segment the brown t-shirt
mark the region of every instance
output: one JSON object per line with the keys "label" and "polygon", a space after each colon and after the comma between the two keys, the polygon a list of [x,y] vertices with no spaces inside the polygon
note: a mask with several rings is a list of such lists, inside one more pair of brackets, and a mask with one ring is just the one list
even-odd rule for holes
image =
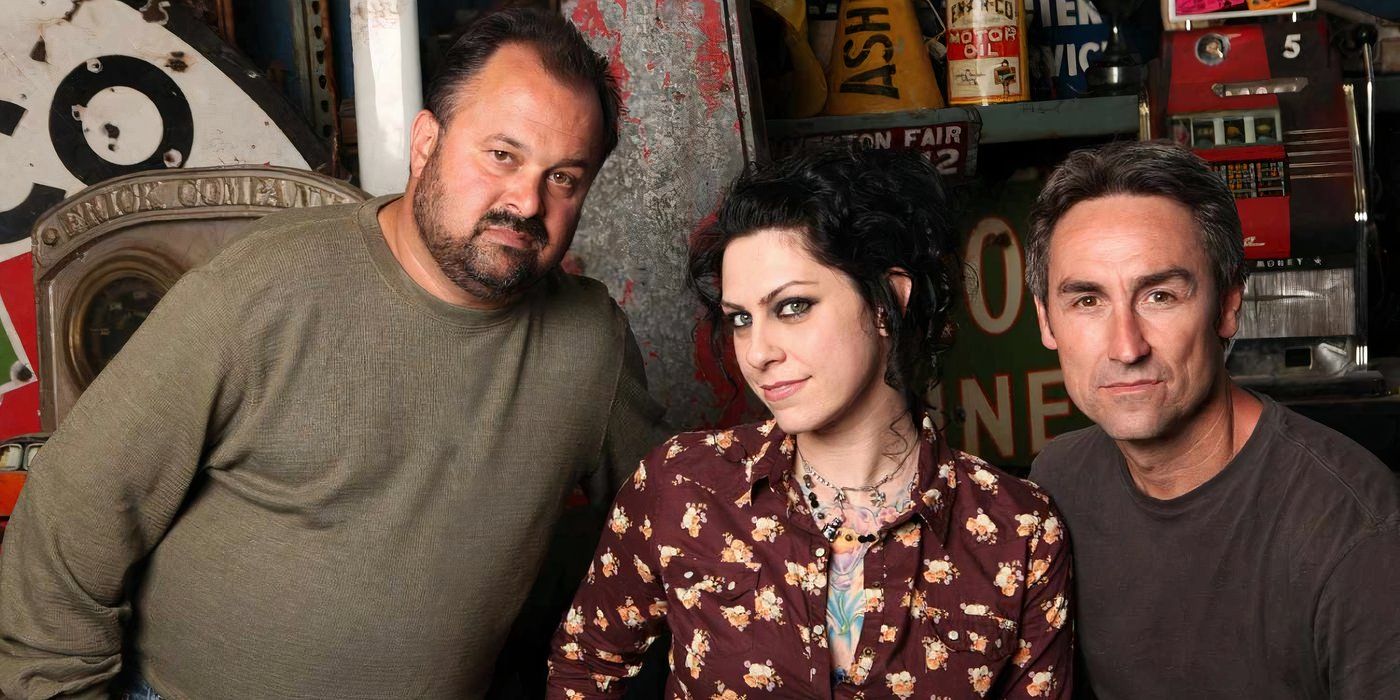
{"label": "brown t-shirt", "polygon": [[125,655],[158,691],[172,698],[472,698],[484,694],[497,652],[528,590],[565,497],[580,479],[619,483],[654,442],[659,409],[647,396],[639,353],[620,311],[599,282],[553,273],[510,308],[485,313],[446,304],[415,284],[392,257],[376,222],[384,197],[365,204],[289,213],[261,220],[257,231],[182,279],[78,403],[39,457],[6,538],[0,565],[0,688],[15,699],[60,694],[98,698]]}
{"label": "brown t-shirt", "polygon": [[1290,698],[1371,700],[1400,694],[1400,497],[1395,476],[1367,451],[1340,435],[1261,396],[1265,408],[1251,437],[1224,471],[1186,495],[1166,501],[1146,497],[1133,485],[1120,450],[1100,428],[1093,427],[1056,438],[1036,460],[1030,477],[1053,496],[1064,514],[1075,552],[1078,641],[1087,673],[1079,679],[1103,700]]}

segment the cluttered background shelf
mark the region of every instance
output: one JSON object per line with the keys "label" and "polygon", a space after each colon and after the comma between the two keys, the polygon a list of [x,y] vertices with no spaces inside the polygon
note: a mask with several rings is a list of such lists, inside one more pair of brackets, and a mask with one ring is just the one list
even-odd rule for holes
{"label": "cluttered background shelf", "polygon": [[995,104],[983,106],[965,106],[846,116],[820,116],[801,119],[768,119],[766,125],[770,139],[809,138],[826,134],[858,132],[896,128],[912,128],[971,121],[980,125],[978,143],[983,144],[1018,142],[1049,139],[1110,136],[1137,132],[1139,127],[1139,99],[1135,96],[1108,96],[1059,100]]}

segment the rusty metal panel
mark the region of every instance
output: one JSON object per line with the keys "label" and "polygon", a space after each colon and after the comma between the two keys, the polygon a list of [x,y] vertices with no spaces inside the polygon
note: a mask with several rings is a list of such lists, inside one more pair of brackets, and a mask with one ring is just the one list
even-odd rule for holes
{"label": "rusty metal panel", "polygon": [[563,11],[613,63],[627,109],[619,145],[592,188],[573,248],[589,276],[603,280],[628,314],[646,360],[651,390],[667,406],[669,420],[679,428],[737,420],[746,410],[743,399],[731,404],[720,399],[729,387],[717,374],[697,372],[697,362],[704,364],[704,344],[693,341],[697,305],[684,286],[686,240],[715,209],[724,188],[765,141],[750,85],[756,86],[753,66],[745,63],[746,21],[749,3],[712,0],[668,0],[661,2],[577,0],[564,3]]}

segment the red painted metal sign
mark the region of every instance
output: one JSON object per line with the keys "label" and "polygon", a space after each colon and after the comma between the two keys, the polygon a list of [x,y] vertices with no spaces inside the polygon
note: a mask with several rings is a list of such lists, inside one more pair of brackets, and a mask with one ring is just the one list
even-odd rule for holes
{"label": "red painted metal sign", "polygon": [[858,129],[782,137],[773,140],[772,147],[775,156],[785,155],[805,145],[842,140],[858,140],[873,148],[884,149],[915,149],[937,165],[943,175],[971,175],[975,169],[975,158],[970,157],[970,153],[975,154],[975,147],[968,144],[976,141],[973,126],[968,122],[952,122],[938,124],[901,126],[870,129]]}

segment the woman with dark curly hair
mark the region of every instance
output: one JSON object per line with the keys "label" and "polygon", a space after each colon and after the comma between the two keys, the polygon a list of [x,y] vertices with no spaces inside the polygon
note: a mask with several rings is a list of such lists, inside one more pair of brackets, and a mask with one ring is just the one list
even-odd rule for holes
{"label": "woman with dark curly hair", "polygon": [[664,625],[673,633],[667,697],[725,698],[1068,697],[1071,689],[1070,552],[1057,512],[1039,489],[947,446],[930,419],[922,399],[935,381],[938,357],[951,338],[948,314],[959,293],[961,264],[943,186],[933,166],[918,156],[843,146],[805,153],[750,171],[733,183],[713,225],[690,245],[689,271],[719,345],[730,339],[745,382],[773,413],[773,420],[729,430],[678,434],[652,452],[619,494],[590,572],[556,636],[551,661],[551,698],[620,697],[642,654]]}

